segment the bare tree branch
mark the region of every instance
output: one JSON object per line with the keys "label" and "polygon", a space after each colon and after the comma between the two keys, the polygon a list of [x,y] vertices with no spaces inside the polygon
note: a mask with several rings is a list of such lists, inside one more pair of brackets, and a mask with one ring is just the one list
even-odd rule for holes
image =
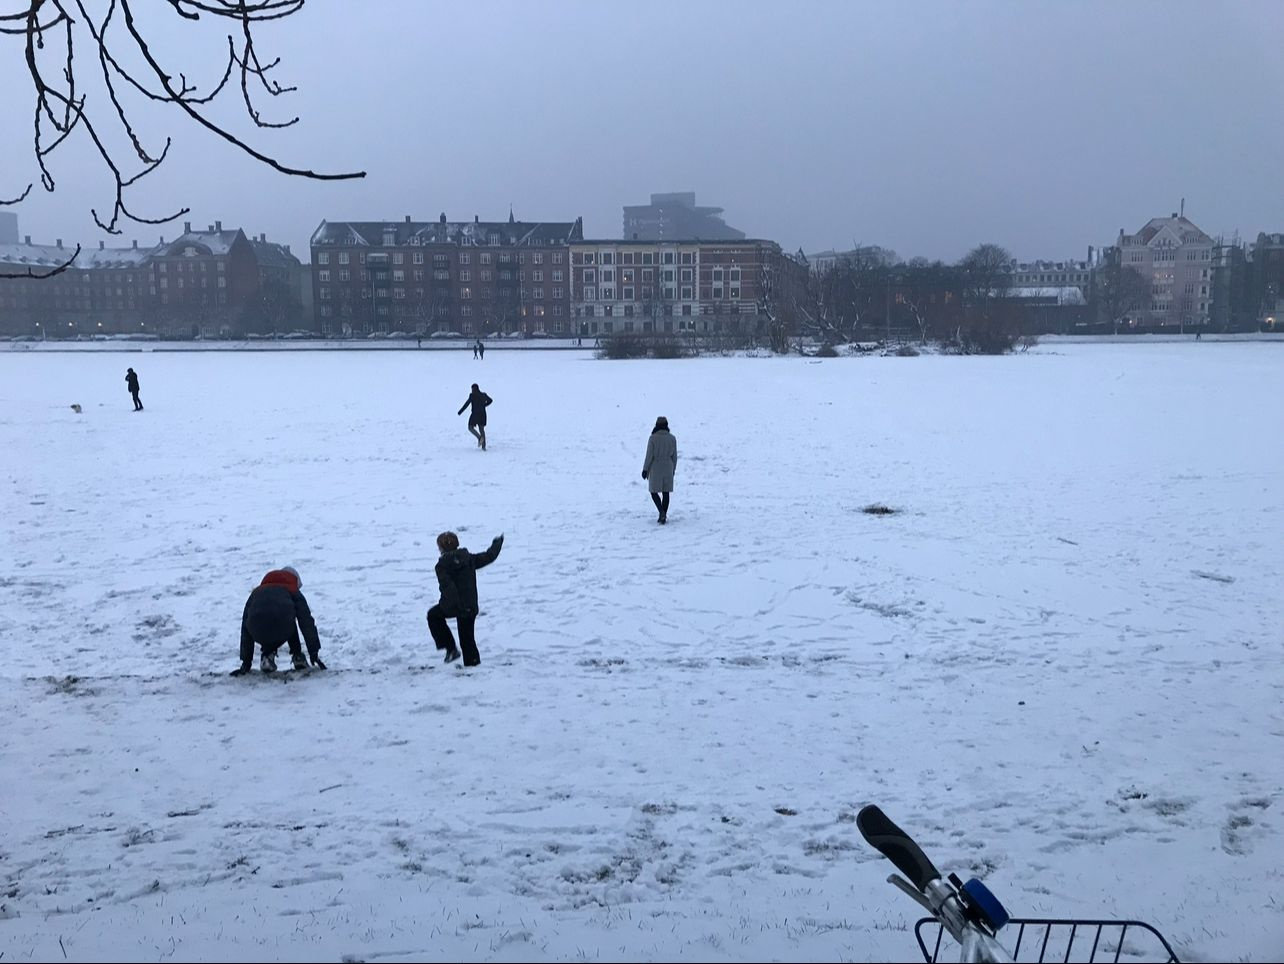
{"label": "bare tree branch", "polygon": [[0,280],[25,279],[32,279],[41,280],[50,278],[63,272],[70,268],[81,251],[81,246],[77,244],[76,249],[68,259],[49,271],[42,273],[37,273],[30,267],[24,272],[0,272]]}
{"label": "bare tree branch", "polygon": [[[226,60],[220,79],[203,95],[182,71],[175,77],[154,53],[134,15],[135,0],[106,0],[106,10],[92,16],[84,0],[26,0],[18,11],[0,14],[0,35],[24,37],[26,64],[34,95],[33,150],[43,188],[52,193],[57,186],[48,159],[78,129],[84,131],[115,184],[112,212],[106,219],[91,207],[92,216],[102,230],[118,235],[121,218],[146,224],[162,224],[188,213],[186,206],[160,218],[136,214],[126,202],[125,191],[164,162],[172,142],[168,137],[159,153],[144,146],[121,92],[131,90],[146,101],[175,106],[191,120],[258,161],[286,175],[321,180],[364,178],[365,172],[324,173],[287,164],[253,147],[230,129],[206,115],[205,108],[228,87],[235,70],[246,114],[256,128],[283,128],[299,122],[297,116],[281,121],[266,120],[253,98],[254,91],[275,99],[297,89],[278,82],[271,73],[280,66],[280,58],[264,61],[257,50],[254,31],[262,22],[283,19],[302,10],[305,0],[167,0],[169,10],[188,22],[208,16],[233,22],[240,39],[228,32]],[[95,55],[110,109],[90,100],[79,83],[76,33],[81,29]],[[136,158],[131,172],[114,155],[109,127],[124,134]],[[0,205],[18,204],[30,194],[31,183],[17,198],[0,199]],[[123,23],[124,33],[112,31],[113,23]],[[24,274],[19,277],[47,277],[51,275]],[[141,61],[141,69],[126,65]]]}

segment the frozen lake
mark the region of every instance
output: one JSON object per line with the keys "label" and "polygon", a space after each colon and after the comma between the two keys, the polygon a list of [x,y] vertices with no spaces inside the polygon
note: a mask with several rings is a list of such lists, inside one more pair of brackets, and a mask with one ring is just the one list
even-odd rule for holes
{"label": "frozen lake", "polygon": [[[893,868],[863,843],[851,818],[870,801],[915,834],[942,869],[982,876],[1015,916],[1135,917],[1158,926],[1185,959],[1277,959],[1283,949],[1284,571],[1284,346],[1191,343],[1057,346],[1005,358],[711,359],[606,363],[584,352],[457,352],[0,352],[0,421],[5,545],[0,570],[0,955],[7,959],[473,959],[912,960],[915,906],[883,880]],[[231,678],[244,597],[269,568],[298,567],[331,670],[302,679]],[[423,621],[436,596],[434,536],[446,528],[476,552],[503,531],[504,554],[480,575],[479,670],[442,666]],[[668,416],[680,453],[669,524],[659,528],[639,470],[655,416]],[[492,396],[487,452],[478,451],[457,412],[474,380]],[[123,378],[136,367],[145,411],[134,414]]]}

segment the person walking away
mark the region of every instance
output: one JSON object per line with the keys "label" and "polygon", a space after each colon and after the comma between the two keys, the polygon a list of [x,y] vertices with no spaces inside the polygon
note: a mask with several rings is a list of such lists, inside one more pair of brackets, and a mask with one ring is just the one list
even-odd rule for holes
{"label": "person walking away", "polygon": [[134,404],[134,411],[141,411],[144,407],[140,401],[139,392],[139,379],[133,368],[129,366],[125,379]]}
{"label": "person walking away", "polygon": [[475,360],[479,358],[478,350],[480,342],[475,341],[472,348],[474,355]]}
{"label": "person walking away", "polygon": [[276,672],[276,653],[283,644],[288,644],[294,670],[308,670],[308,660],[304,658],[300,641],[300,628],[312,666],[324,670],[326,666],[319,656],[320,643],[316,626],[306,599],[301,592],[301,579],[296,569],[287,565],[281,569],[268,572],[246,601],[241,624],[240,655],[241,665],[229,675],[240,676],[250,672],[256,641],[262,648],[260,668],[263,673]]}
{"label": "person walking away", "polygon": [[675,437],[670,433],[667,418],[662,416],[657,419],[648,441],[641,479],[648,481],[651,497],[658,511],[658,524],[667,524],[667,513],[670,502],[670,494],[673,488],[677,457],[677,446]]}
{"label": "person walking away", "polygon": [[[485,552],[473,553],[461,547],[456,533],[448,531],[440,534],[436,539],[440,556],[435,568],[440,590],[440,601],[427,611],[427,624],[437,649],[445,651],[445,662],[452,662],[462,654],[464,667],[479,666],[480,658],[475,639],[475,622],[479,609],[475,571],[495,561],[503,547],[504,535],[496,537]],[[456,619],[459,636],[458,649],[447,621],[450,617]]]}
{"label": "person walking away", "polygon": [[479,447],[484,451],[486,447],[486,432],[487,416],[486,409],[492,402],[491,397],[480,390],[477,383],[472,383],[470,395],[456,414],[462,414],[466,408],[471,408],[468,423],[468,430],[477,440]]}
{"label": "person walking away", "polygon": [[480,360],[484,360],[485,347],[484,342],[478,339],[477,347],[479,355]]}

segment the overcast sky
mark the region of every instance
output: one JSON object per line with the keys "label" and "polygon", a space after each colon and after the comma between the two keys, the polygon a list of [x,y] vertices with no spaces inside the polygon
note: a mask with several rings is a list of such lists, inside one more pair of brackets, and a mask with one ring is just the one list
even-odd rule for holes
{"label": "overcast sky", "polygon": [[[176,225],[122,225],[124,243],[176,236],[184,219],[203,226],[217,219],[305,250],[321,219],[505,219],[568,220],[581,215],[589,237],[619,237],[624,204],[646,203],[650,192],[695,190],[698,203],[723,206],[727,223],[795,251],[880,243],[902,254],[957,260],[976,242],[997,241],[1022,259],[1077,257],[1179,207],[1211,235],[1284,230],[1284,4],[1277,0],[1128,2],[924,2],[655,0],[629,5],[603,2],[374,0],[310,0],[300,13],[260,30],[261,56],[281,56],[280,79],[300,89],[280,100],[259,99],[268,118],[302,117],[287,131],[255,131],[229,90],[223,115],[258,148],[289,164],[326,171],[366,170],[364,181],[318,182],[288,177],[262,167],[169,109],[139,105],[133,115],[158,150],[166,132],[175,139],[166,163],[125,196],[137,214],[156,218],[186,204],[193,210]],[[94,244],[102,237],[88,210],[110,211],[113,191],[82,135],[53,154],[54,194],[36,188],[17,210],[21,235]],[[0,198],[16,195],[38,173],[30,150],[33,102],[19,38],[0,37]],[[179,19],[165,3],[134,0],[156,57],[206,89],[221,71],[226,42]],[[86,79],[95,67],[82,40],[76,46]],[[109,107],[84,80],[92,106]]]}

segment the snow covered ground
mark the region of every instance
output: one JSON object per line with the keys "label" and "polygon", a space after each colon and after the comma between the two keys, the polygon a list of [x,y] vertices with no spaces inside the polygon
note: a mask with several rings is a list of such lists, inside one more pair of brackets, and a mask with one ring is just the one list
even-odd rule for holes
{"label": "snow covered ground", "polygon": [[[876,801],[945,869],[982,876],[1016,916],[1129,917],[1152,922],[1187,960],[1277,960],[1284,949],[1284,414],[1284,349],[1274,344],[1059,345],[1008,358],[713,359],[606,363],[584,352],[413,352],[0,353],[4,537],[0,587],[0,960],[912,960],[915,905],[884,881],[892,866],[862,842],[852,818]],[[328,672],[232,679],[242,604],[266,570],[296,565],[320,628]],[[449,527],[476,551],[505,532],[504,554],[480,574],[479,669],[441,665],[423,620],[435,596],[433,536]],[[669,526],[659,528],[639,473],[648,431],[657,415],[668,416],[681,451]],[[455,414],[474,379],[495,399],[484,453]],[[145,412],[131,412],[125,366],[138,369]]]}

